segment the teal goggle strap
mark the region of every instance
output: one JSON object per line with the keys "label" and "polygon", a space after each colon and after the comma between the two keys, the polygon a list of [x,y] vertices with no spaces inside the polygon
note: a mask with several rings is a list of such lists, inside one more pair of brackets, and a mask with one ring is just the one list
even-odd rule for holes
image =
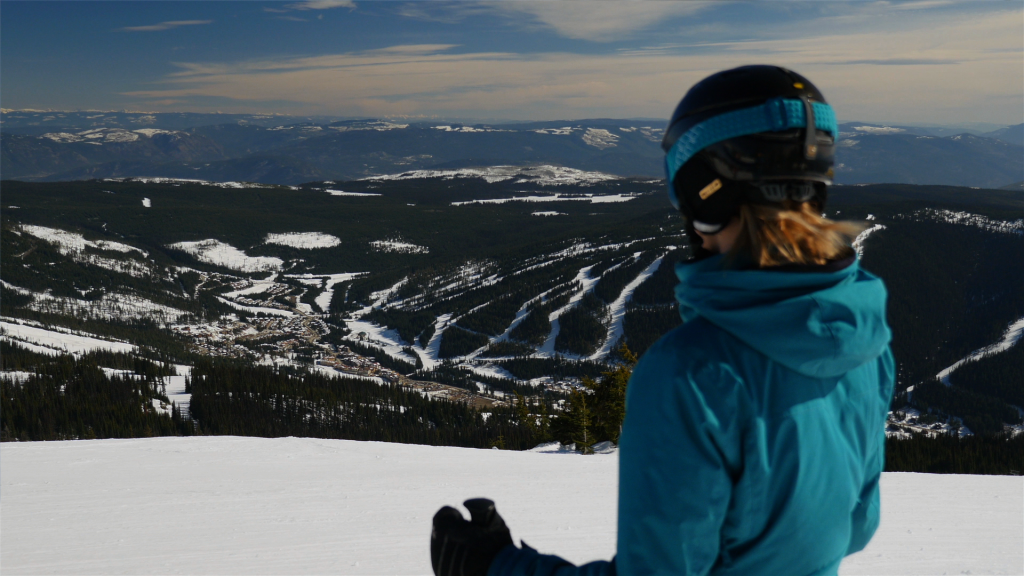
{"label": "teal goggle strap", "polygon": [[[695,125],[679,137],[667,153],[665,159],[667,179],[670,190],[675,176],[679,169],[696,154],[707,146],[736,137],[766,132],[777,132],[795,128],[804,128],[807,124],[807,111],[803,100],[774,98],[758,106],[731,111],[708,119]],[[830,132],[834,139],[838,139],[839,133],[837,121],[833,109],[827,104],[814,102],[810,103],[813,107],[813,116],[816,129]]]}

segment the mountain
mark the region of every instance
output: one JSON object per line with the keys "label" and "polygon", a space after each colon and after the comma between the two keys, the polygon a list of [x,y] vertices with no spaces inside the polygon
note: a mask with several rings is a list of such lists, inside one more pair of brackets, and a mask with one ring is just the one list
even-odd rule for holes
{"label": "mountain", "polygon": [[[190,180],[131,179],[49,183],[3,182],[0,309],[5,317],[60,326],[157,350],[183,364],[207,356],[308,367],[316,361],[348,365],[345,353],[374,359],[390,380],[400,376],[436,383],[498,400],[514,392],[551,401],[561,398],[584,376],[597,377],[617,360],[622,342],[638,353],[680,322],[674,303],[674,262],[687,259],[686,239],[657,179],[624,177],[552,166],[500,167],[408,171],[355,181],[314,181],[291,187],[230,182],[214,184]],[[865,221],[870,227],[858,241],[865,267],[886,279],[899,375],[895,430],[967,430],[982,435],[1019,424],[1020,391],[1012,371],[1021,347],[978,353],[1010,338],[1007,327],[1024,317],[1024,303],[1019,294],[1024,268],[1006,263],[1024,261],[1024,200],[1018,191],[906,185],[833,186],[827,212],[830,217]],[[965,357],[985,360],[958,365]]]}
{"label": "mountain", "polygon": [[943,137],[897,133],[885,134],[859,133],[841,136],[836,152],[835,182],[842,184],[885,183],[934,184],[995,188],[1020,180],[1024,174],[1024,147],[994,139],[965,134]]}
{"label": "mountain", "polygon": [[129,130],[118,128],[98,128],[77,132],[56,132],[37,137],[24,135],[3,135],[0,144],[0,165],[6,178],[38,179],[73,170],[83,170],[87,178],[89,171],[107,173],[111,170],[98,168],[104,164],[137,166],[144,170],[154,162],[191,162],[222,158],[226,155],[220,145],[209,138],[184,132],[148,128]]}
{"label": "mountain", "polygon": [[[0,133],[0,167],[4,178],[43,181],[62,181],[94,178],[161,177],[293,185],[313,180],[349,180],[410,170],[467,168],[500,165],[553,165],[618,175],[662,178],[661,124],[648,121],[600,119],[485,125],[448,124],[381,120],[345,120],[246,115],[35,113],[6,111]],[[1024,147],[1009,141],[966,134],[944,135],[938,129],[843,123],[837,156],[836,182],[841,184],[904,183],[997,187],[1021,180],[1024,175]]]}
{"label": "mountain", "polygon": [[985,134],[985,136],[1018,145],[1024,145],[1024,123],[1012,126],[1008,126],[1004,128],[990,132]]}
{"label": "mountain", "polygon": [[184,130],[192,128],[222,124],[232,124],[271,127],[308,122],[326,123],[338,120],[331,117],[303,117],[269,114],[174,113],[115,111],[43,111],[3,109],[0,113],[0,125],[4,133],[39,135],[52,132],[84,131],[99,128],[118,128],[129,130],[144,128],[167,130]]}

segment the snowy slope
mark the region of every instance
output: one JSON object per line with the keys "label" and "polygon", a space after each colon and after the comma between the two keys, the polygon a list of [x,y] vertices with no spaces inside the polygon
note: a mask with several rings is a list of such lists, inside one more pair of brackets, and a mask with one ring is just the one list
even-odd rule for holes
{"label": "snowy slope", "polygon": [[[0,561],[6,573],[133,574],[429,574],[428,535],[431,515],[440,506],[475,496],[493,497],[516,537],[543,551],[558,553],[576,562],[610,557],[614,549],[617,456],[515,452],[294,438],[201,437],[2,444],[0,466],[3,470]],[[843,564],[841,574],[1021,574],[1024,569],[1024,478],[887,473],[883,478],[883,516],[881,528],[869,547]]]}

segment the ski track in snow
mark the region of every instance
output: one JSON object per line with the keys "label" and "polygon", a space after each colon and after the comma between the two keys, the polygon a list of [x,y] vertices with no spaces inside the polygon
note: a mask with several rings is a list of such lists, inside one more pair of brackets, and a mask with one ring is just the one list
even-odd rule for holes
{"label": "ski track in snow", "polygon": [[[557,554],[575,563],[611,558],[615,551],[618,454],[586,456],[546,451],[520,452],[301,438],[249,438],[216,436],[204,437],[14,443],[5,443],[0,454],[3,488],[1,561],[5,574],[135,574],[431,574],[428,544],[431,518],[438,507],[481,496],[494,498],[517,543],[521,538],[543,553]],[[883,473],[881,481],[881,524],[866,550],[846,558],[838,572],[844,576],[871,574],[1020,574],[1024,560],[1024,479],[1019,477]]]}
{"label": "ski track in snow", "polygon": [[979,359],[1006,351],[1015,345],[1024,335],[1024,318],[1021,318],[1010,325],[999,342],[979,349],[939,372],[935,377],[947,386],[951,385],[949,378],[950,374],[965,364]]}
{"label": "ski track in snow", "polygon": [[166,386],[166,394],[169,399],[177,405],[184,417],[190,417],[189,407],[190,407],[191,394],[185,392],[185,378],[191,376],[192,367],[185,365],[176,365],[177,376],[164,377],[163,381]]}
{"label": "ski track in snow", "polygon": [[607,336],[601,347],[588,358],[591,360],[598,360],[608,355],[615,343],[622,337],[626,302],[628,302],[636,288],[654,273],[660,266],[667,252],[665,252],[653,262],[633,280],[626,285],[618,297],[609,307],[609,316],[611,320]]}
{"label": "ski track in snow", "polygon": [[285,277],[298,279],[301,283],[308,283],[313,286],[311,281],[316,280],[318,287],[322,280],[323,286],[323,290],[314,300],[318,307],[325,313],[329,313],[331,302],[333,298],[334,287],[338,284],[369,274],[365,272],[359,273],[344,273],[323,275],[309,274],[287,275]]}
{"label": "ski track in snow", "polygon": [[863,257],[864,247],[864,243],[871,234],[886,228],[887,227],[881,224],[876,224],[858,234],[856,238],[851,243],[856,252],[858,258]]}
{"label": "ski track in snow", "polygon": [[[541,357],[554,357],[556,353],[555,350],[555,341],[560,330],[558,318],[577,304],[584,296],[599,281],[600,277],[591,277],[590,271],[595,265],[591,265],[581,269],[577,275],[570,283],[579,281],[582,286],[570,299],[567,304],[549,314],[549,320],[551,323],[551,330],[548,335],[543,344],[535,355]],[[569,357],[572,355],[562,354],[564,356]]]}

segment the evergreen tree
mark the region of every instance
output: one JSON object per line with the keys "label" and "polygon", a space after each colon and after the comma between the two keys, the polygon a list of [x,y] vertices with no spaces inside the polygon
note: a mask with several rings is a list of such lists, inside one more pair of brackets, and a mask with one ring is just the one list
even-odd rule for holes
{"label": "evergreen tree", "polygon": [[607,440],[617,444],[625,414],[625,399],[628,382],[637,359],[624,342],[619,349],[619,356],[623,359],[624,363],[617,366],[612,370],[604,373],[597,381],[587,378],[583,378],[584,385],[594,393],[591,403],[593,418],[593,434],[597,441]]}

